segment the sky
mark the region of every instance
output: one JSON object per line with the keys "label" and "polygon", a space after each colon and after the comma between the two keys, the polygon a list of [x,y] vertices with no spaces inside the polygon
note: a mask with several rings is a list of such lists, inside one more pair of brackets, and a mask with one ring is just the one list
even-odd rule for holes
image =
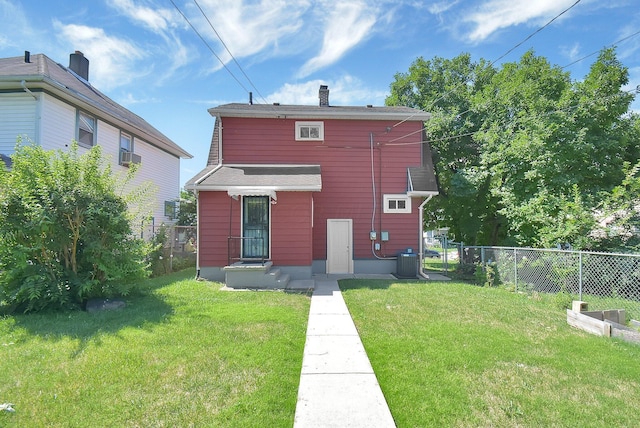
{"label": "sky", "polygon": [[[0,58],[42,53],[68,67],[70,54],[78,49],[90,60],[89,81],[93,86],[144,119],[195,157],[181,161],[181,185],[206,166],[214,122],[207,109],[228,103],[248,103],[252,91],[254,103],[317,105],[319,85],[329,85],[331,105],[383,105],[396,73],[405,73],[417,58],[452,58],[462,53],[470,53],[473,60],[516,62],[528,49],[548,59],[551,64],[566,67],[575,81],[585,77],[601,48],[616,45],[619,60],[630,70],[628,91],[640,85],[640,5],[637,0],[567,0],[111,0],[82,2],[75,0],[0,0]],[[631,107],[640,112],[640,96]]]}

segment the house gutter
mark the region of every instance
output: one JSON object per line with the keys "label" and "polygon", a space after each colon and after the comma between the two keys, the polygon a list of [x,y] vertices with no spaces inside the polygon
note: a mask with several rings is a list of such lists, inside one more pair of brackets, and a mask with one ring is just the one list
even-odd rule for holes
{"label": "house gutter", "polygon": [[34,93],[26,86],[26,81],[22,79],[20,83],[25,92],[26,92],[30,95],[37,101],[38,99]]}
{"label": "house gutter", "polygon": [[420,236],[419,243],[419,275],[426,279],[429,279],[428,275],[424,271],[424,267],[423,263],[424,257],[424,240],[423,236],[424,232],[423,228],[424,226],[423,220],[424,216],[424,207],[431,199],[434,195],[430,195],[419,205],[419,238]]}

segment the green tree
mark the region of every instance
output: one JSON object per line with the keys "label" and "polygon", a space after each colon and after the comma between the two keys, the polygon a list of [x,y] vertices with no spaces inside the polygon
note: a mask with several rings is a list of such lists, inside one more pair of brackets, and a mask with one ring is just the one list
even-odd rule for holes
{"label": "green tree", "polygon": [[456,239],[475,244],[513,244],[539,246],[551,246],[566,242],[585,248],[593,246],[594,213],[604,199],[624,178],[623,165],[638,162],[638,134],[636,124],[626,113],[634,95],[621,90],[628,80],[628,70],[618,61],[612,49],[603,50],[584,80],[574,83],[568,73],[529,51],[517,62],[503,64],[499,69],[494,69],[483,60],[473,64],[466,53],[452,60],[435,59],[431,62],[418,59],[410,68],[409,73],[396,75],[387,104],[405,104],[432,112],[434,118],[426,124],[433,150],[442,194],[427,205],[427,226],[436,227],[448,225]]}
{"label": "green tree", "polygon": [[75,141],[68,152],[48,151],[33,145],[18,145],[14,154],[12,170],[0,175],[0,301],[27,311],[74,306],[91,297],[107,297],[127,294],[133,286],[134,281],[147,275],[146,253],[149,249],[145,242],[133,236],[125,199],[117,194],[116,181],[108,165],[103,161],[100,147],[95,147],[80,156]]}
{"label": "green tree", "polygon": [[497,240],[502,219],[496,206],[497,201],[490,192],[490,176],[481,167],[482,142],[474,136],[482,128],[484,118],[476,112],[475,104],[479,95],[495,73],[494,68],[484,60],[473,62],[469,54],[465,53],[451,59],[436,57],[431,60],[419,58],[411,65],[407,73],[397,73],[391,87],[391,93],[385,103],[389,105],[402,105],[422,109],[431,113],[433,118],[424,124],[433,150],[435,166],[441,194],[429,202],[425,210],[426,226],[433,228],[448,226],[452,235],[458,239],[472,244]]}
{"label": "green tree", "polygon": [[197,226],[197,200],[194,193],[190,192],[186,190],[182,189],[180,195],[178,216],[177,217],[176,225],[183,226]]}

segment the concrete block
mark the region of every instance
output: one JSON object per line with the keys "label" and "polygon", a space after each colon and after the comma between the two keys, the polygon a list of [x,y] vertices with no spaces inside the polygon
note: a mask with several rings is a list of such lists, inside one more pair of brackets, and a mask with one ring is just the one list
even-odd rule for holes
{"label": "concrete block", "polygon": [[572,310],[575,312],[583,312],[588,310],[588,303],[583,301],[573,301],[572,304]]}

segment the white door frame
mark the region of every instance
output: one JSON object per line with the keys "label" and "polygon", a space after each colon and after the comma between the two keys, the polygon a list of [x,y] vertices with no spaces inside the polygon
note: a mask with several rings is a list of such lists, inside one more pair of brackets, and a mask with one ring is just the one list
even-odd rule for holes
{"label": "white door frame", "polygon": [[337,273],[353,273],[353,219],[327,219],[327,249],[326,274]]}

